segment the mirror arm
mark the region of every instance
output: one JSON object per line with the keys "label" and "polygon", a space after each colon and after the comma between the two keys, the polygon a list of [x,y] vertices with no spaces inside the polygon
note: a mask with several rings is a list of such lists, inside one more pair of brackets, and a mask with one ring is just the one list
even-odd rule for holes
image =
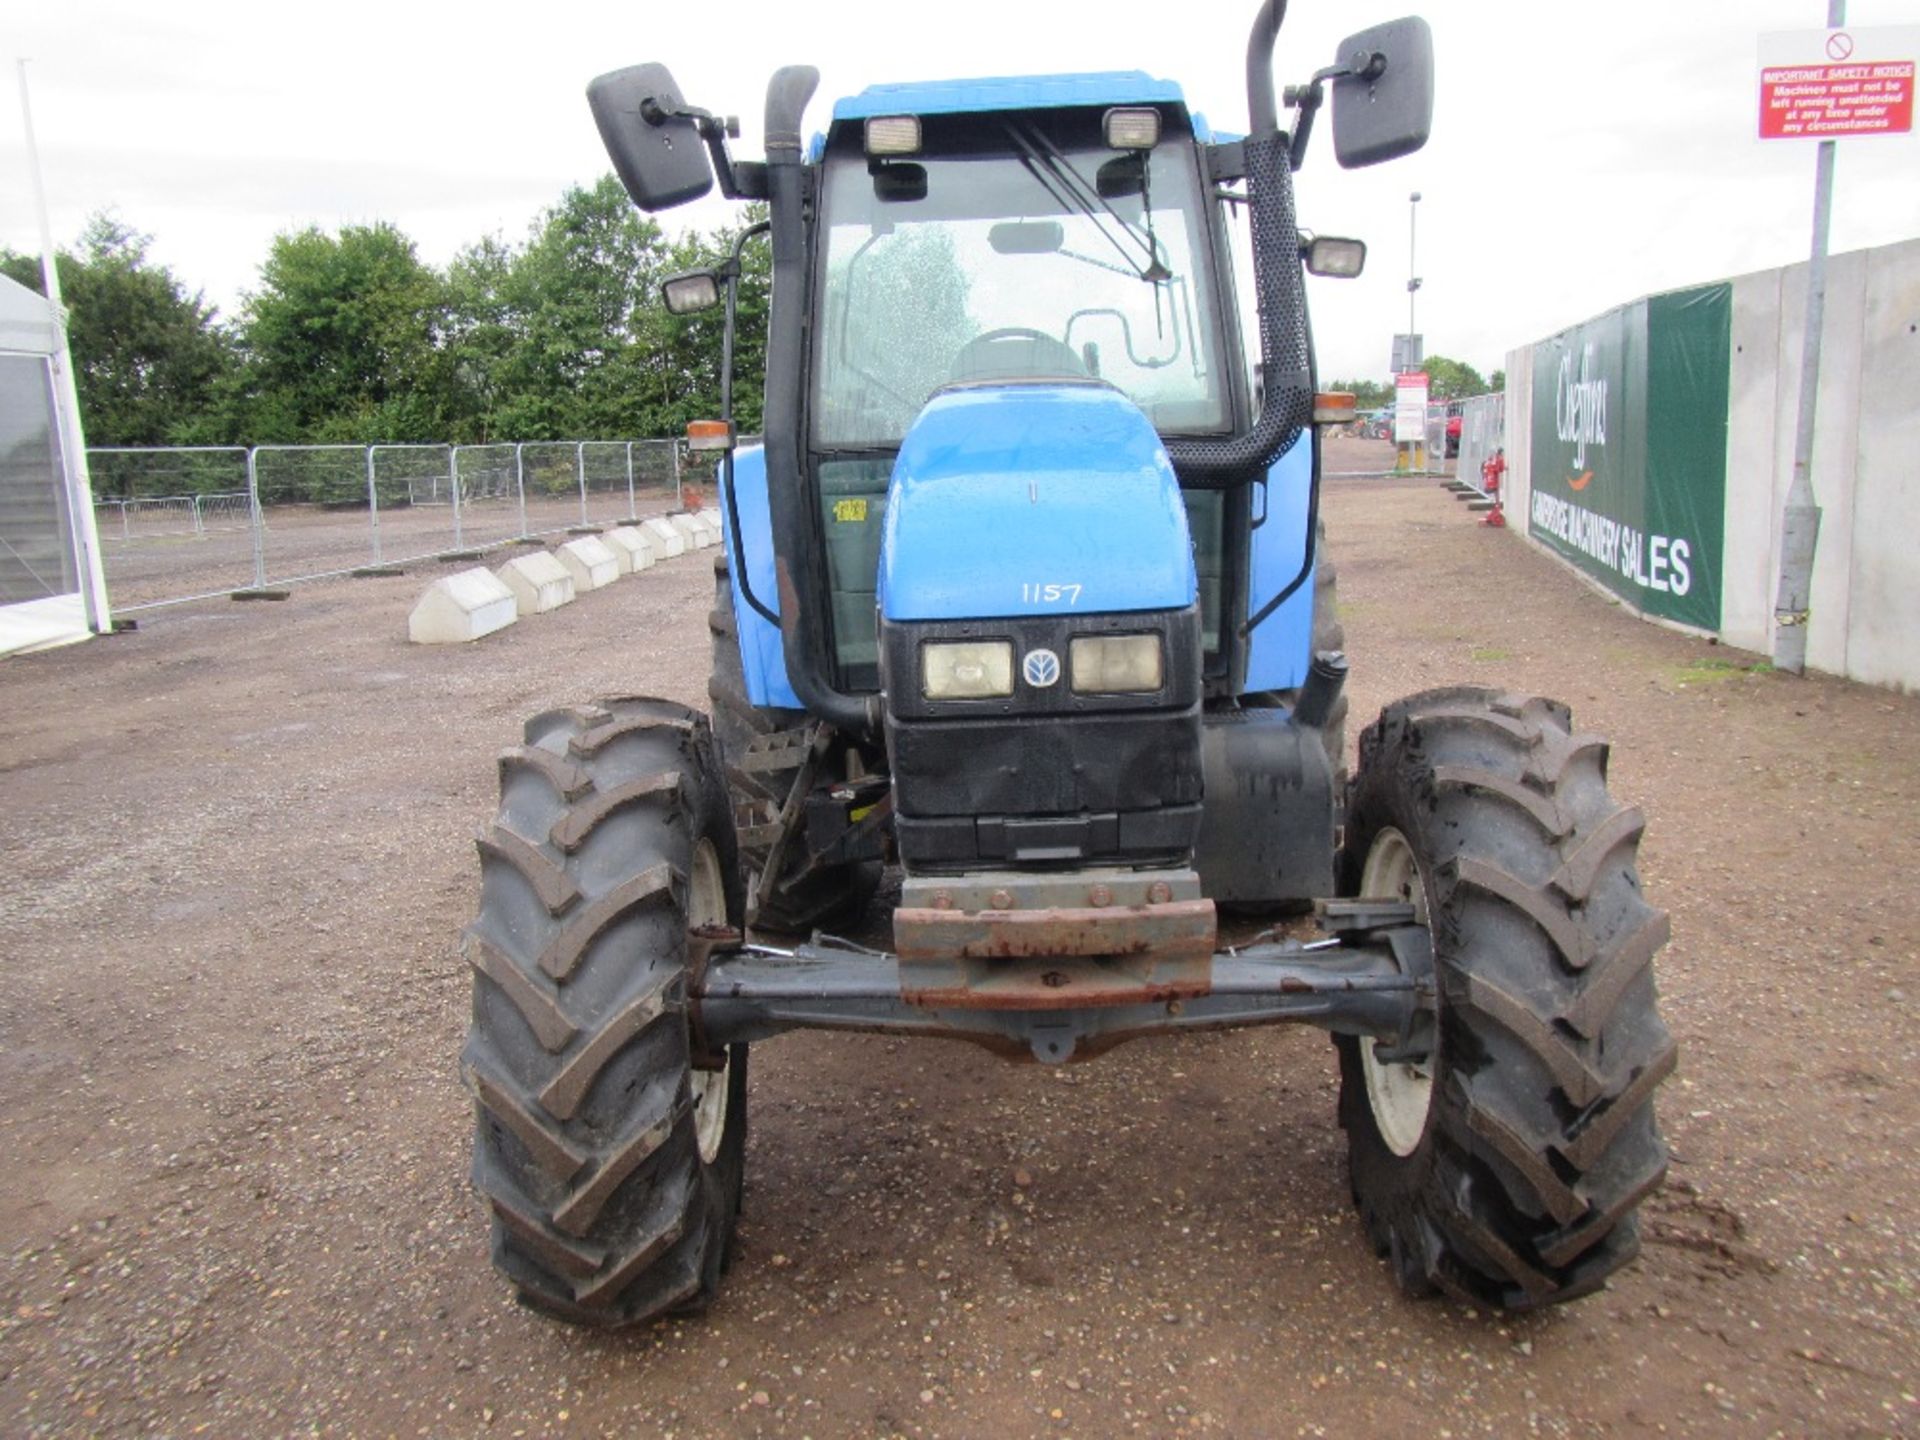
{"label": "mirror arm", "polygon": [[1297,172],[1302,166],[1317,112],[1325,100],[1324,83],[1329,80],[1359,73],[1371,79],[1385,69],[1384,57],[1375,52],[1370,58],[1364,72],[1357,72],[1347,65],[1330,66],[1316,72],[1305,85],[1285,87],[1283,103],[1299,112],[1290,140],[1289,161],[1290,169]]}
{"label": "mirror arm", "polygon": [[739,138],[740,126],[737,116],[718,117],[699,107],[683,104],[676,107],[665,106],[650,98],[641,103],[640,112],[643,121],[656,126],[676,118],[691,119],[707,147],[722,195],[729,199],[766,199],[767,191],[764,165],[751,162],[734,163],[726,143],[728,138]]}

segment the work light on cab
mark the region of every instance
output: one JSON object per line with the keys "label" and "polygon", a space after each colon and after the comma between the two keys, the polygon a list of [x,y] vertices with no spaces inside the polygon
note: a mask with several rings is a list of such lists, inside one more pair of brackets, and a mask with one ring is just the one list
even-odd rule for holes
{"label": "work light on cab", "polygon": [[923,693],[929,701],[1010,697],[1013,687],[1013,648],[1007,641],[931,643],[922,648]]}
{"label": "work light on cab", "polygon": [[1332,278],[1356,278],[1363,272],[1366,255],[1365,243],[1357,239],[1326,236],[1319,236],[1302,242],[1301,255],[1307,271],[1317,276]]}
{"label": "work light on cab", "polygon": [[697,270],[666,278],[661,285],[663,303],[669,312],[676,315],[692,314],[712,308],[720,303],[721,295],[719,280],[712,270]]}
{"label": "work light on cab", "polygon": [[1105,138],[1111,149],[1151,150],[1160,139],[1161,119],[1159,112],[1151,108],[1115,108],[1107,111],[1103,118]]}
{"label": "work light on cab", "polygon": [[865,150],[869,156],[894,156],[917,154],[921,148],[921,124],[918,116],[869,117],[865,126]]}

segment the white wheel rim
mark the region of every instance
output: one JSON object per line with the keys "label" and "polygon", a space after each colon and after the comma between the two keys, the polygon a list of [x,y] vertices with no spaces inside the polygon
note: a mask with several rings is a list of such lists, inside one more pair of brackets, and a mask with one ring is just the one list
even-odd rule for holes
{"label": "white wheel rim", "polygon": [[[691,1071],[690,1084],[697,1144],[703,1164],[712,1164],[719,1154],[726,1132],[730,1061],[720,1069]],[[727,923],[724,881],[717,851],[710,840],[703,838],[697,842],[693,853],[689,886],[688,927],[723,926]]]}
{"label": "white wheel rim", "polygon": [[[1417,1149],[1425,1132],[1432,1101],[1433,1061],[1417,1064],[1382,1062],[1375,1058],[1377,1039],[1363,1036],[1359,1051],[1370,1109],[1383,1140],[1394,1154],[1405,1159]],[[1417,924],[1429,925],[1426,890],[1411,846],[1403,833],[1389,825],[1377,833],[1366,857],[1360,889],[1363,898],[1401,900],[1412,904]]]}

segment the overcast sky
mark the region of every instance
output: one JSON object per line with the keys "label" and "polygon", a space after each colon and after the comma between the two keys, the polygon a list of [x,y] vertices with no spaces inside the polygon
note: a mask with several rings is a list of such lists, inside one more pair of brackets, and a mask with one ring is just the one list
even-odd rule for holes
{"label": "overcast sky", "polygon": [[[813,62],[824,74],[808,128],[823,128],[831,99],[880,81],[1137,67],[1175,81],[1219,129],[1244,129],[1243,57],[1251,0],[1182,0],[1175,4],[972,0],[957,6],[817,0],[805,3],[434,4],[345,0],[325,6],[67,0],[8,6],[5,57],[26,56],[56,239],[70,245],[90,213],[103,209],[154,238],[153,255],[231,313],[277,230],[390,219],[436,264],[490,231],[518,240],[539,208],[607,169],[582,93],[591,75],[644,59],[668,62],[691,101],[743,118],[738,155],[758,156],[765,79],[780,63]],[[1803,260],[1808,250],[1814,149],[1808,142],[1756,142],[1757,34],[1824,25],[1825,0],[1428,0],[1439,70],[1433,139],[1423,153],[1363,172],[1339,171],[1324,129],[1298,182],[1303,226],[1367,240],[1370,267],[1361,280],[1312,284],[1322,376],[1385,376],[1390,335],[1406,326],[1410,191],[1418,190],[1418,323],[1429,349],[1493,370],[1509,348],[1643,293]],[[1832,243],[1836,252],[1920,235],[1920,139],[1861,139],[1841,143]],[[1295,0],[1278,45],[1277,85],[1329,63],[1345,33],[1403,12],[1398,4]],[[17,101],[0,108],[0,244],[38,250]],[[1920,0],[1852,0],[1851,26],[1920,25]],[[670,229],[725,218],[713,201],[660,217]]]}

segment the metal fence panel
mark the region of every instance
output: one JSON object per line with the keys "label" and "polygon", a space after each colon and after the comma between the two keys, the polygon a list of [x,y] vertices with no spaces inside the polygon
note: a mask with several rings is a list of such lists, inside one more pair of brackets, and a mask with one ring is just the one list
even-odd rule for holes
{"label": "metal fence panel", "polygon": [[369,507],[369,564],[390,565],[438,553],[454,546],[452,446],[436,444],[393,444],[368,447],[367,460]]}
{"label": "metal fence panel", "polygon": [[412,444],[227,447],[96,447],[88,452],[95,477],[96,515],[114,608],[131,610],[437,557],[453,558],[524,539],[610,525],[673,508],[678,502],[680,459],[676,440],[507,442],[480,445]]}
{"label": "metal fence panel", "polygon": [[243,447],[181,447],[165,449],[98,447],[87,452],[100,548],[110,599],[118,610],[164,601],[223,594],[253,582],[252,506],[248,485],[247,450]]}
{"label": "metal fence panel", "polygon": [[483,548],[519,538],[525,533],[518,450],[516,445],[503,443],[457,447],[453,453],[453,470],[457,480],[455,495],[462,549]]}
{"label": "metal fence panel", "polygon": [[1484,492],[1481,467],[1496,450],[1504,449],[1504,392],[1468,398],[1462,404],[1462,430],[1456,476]]}

